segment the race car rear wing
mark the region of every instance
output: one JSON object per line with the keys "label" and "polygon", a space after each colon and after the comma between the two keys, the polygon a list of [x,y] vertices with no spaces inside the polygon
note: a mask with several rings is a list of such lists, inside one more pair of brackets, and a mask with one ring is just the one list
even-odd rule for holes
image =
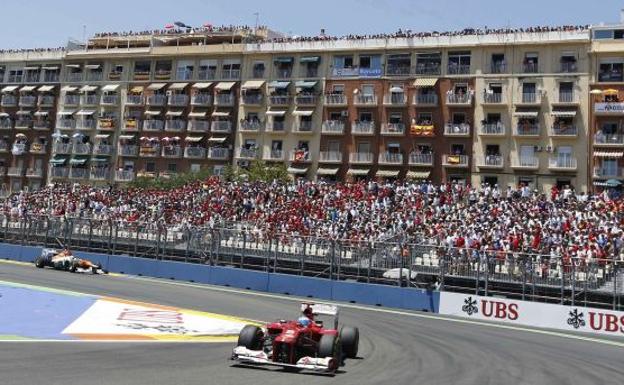
{"label": "race car rear wing", "polygon": [[330,304],[320,303],[301,303],[301,311],[303,312],[308,308],[312,309],[312,314],[316,316],[317,315],[325,315],[334,317],[335,328],[337,328],[338,324],[339,310],[338,306]]}

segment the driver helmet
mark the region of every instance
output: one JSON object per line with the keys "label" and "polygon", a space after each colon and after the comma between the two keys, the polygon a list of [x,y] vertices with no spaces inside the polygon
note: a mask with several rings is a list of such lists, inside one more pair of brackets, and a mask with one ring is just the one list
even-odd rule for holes
{"label": "driver helmet", "polygon": [[298,323],[304,327],[308,327],[311,322],[308,317],[303,316],[298,319]]}

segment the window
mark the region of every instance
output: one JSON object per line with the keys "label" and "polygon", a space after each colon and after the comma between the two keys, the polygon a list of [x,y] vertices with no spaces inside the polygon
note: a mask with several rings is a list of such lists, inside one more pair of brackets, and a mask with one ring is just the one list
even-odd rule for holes
{"label": "window", "polygon": [[562,94],[569,94],[573,93],[574,87],[574,83],[572,82],[560,82],[559,85],[559,93]]}
{"label": "window", "polygon": [[487,155],[485,156],[500,155],[500,149],[499,145],[486,145],[485,153]]}
{"label": "window", "polygon": [[386,73],[389,75],[406,75],[410,73],[411,61],[411,54],[393,54],[387,56],[387,64]]}
{"label": "window", "polygon": [[522,90],[523,94],[535,94],[536,92],[536,84],[534,83],[523,83],[522,86]]}
{"label": "window", "polygon": [[234,79],[240,77],[240,61],[236,59],[227,59],[223,61],[222,70],[222,77],[225,79]]}
{"label": "window", "polygon": [[340,152],[340,141],[334,140],[328,142],[328,151],[333,152]]}
{"label": "window", "polygon": [[281,151],[282,149],[282,141],[280,140],[273,140],[271,145],[271,149],[274,151]]}
{"label": "window", "polygon": [[194,69],[194,65],[193,61],[179,61],[177,62],[176,73],[176,78],[179,80],[189,80],[192,78]]}
{"label": "window", "polygon": [[455,124],[459,124],[466,123],[466,114],[462,112],[457,112],[452,114],[452,123]]}
{"label": "window", "polygon": [[368,84],[363,84],[361,87],[361,94],[363,95],[372,96],[375,94],[374,85]]}
{"label": "window", "polygon": [[597,30],[595,31],[594,32],[594,39],[599,39],[597,40],[604,39],[612,39],[614,35],[612,30]]}
{"label": "window", "polygon": [[621,59],[617,59],[618,61],[614,60],[600,63],[599,68],[598,80],[601,82],[620,82],[624,80],[623,74],[624,66],[624,62],[621,61]]}
{"label": "window", "polygon": [[211,59],[207,60],[201,60],[199,65],[199,69],[198,80],[208,80],[216,78],[217,64],[217,60]]}
{"label": "window", "polygon": [[455,52],[449,52],[448,57],[448,70],[449,74],[466,74],[470,72],[471,58],[471,51],[457,51]]}
{"label": "window", "polygon": [[534,73],[538,72],[538,54],[536,53],[526,53],[524,58],[523,67],[523,72],[526,73]]}
{"label": "window", "polygon": [[341,120],[344,113],[340,112],[333,111],[329,113],[329,119],[332,120]]}
{"label": "window", "polygon": [[389,123],[395,124],[403,122],[402,121],[402,114],[399,112],[392,112],[390,115],[389,119]]}
{"label": "window", "polygon": [[146,171],[149,172],[155,172],[156,169],[155,164],[154,162],[147,162],[145,168]]}
{"label": "window", "polygon": [[483,183],[486,185],[493,187],[498,185],[498,177],[494,176],[484,176],[483,179]]}
{"label": "window", "polygon": [[616,39],[623,39],[624,37],[624,30],[614,30],[613,33],[613,38]]}
{"label": "window", "polygon": [[425,75],[440,75],[441,59],[441,53],[437,52],[432,53],[418,53],[416,56],[416,68],[415,70],[416,74]]}
{"label": "window", "polygon": [[334,67],[337,68],[353,68],[353,56],[335,56],[334,59]]}
{"label": "window", "polygon": [[243,147],[247,149],[251,149],[256,148],[256,140],[254,139],[245,139],[245,141]]}
{"label": "window", "polygon": [[360,68],[370,68],[371,64],[371,57],[369,56],[360,56],[359,59],[359,64]]}
{"label": "window", "polygon": [[616,122],[606,122],[602,124],[602,132],[607,135],[611,135],[619,133],[618,132],[618,123]]}
{"label": "window", "polygon": [[168,163],[167,167],[167,171],[170,172],[175,173],[177,170],[177,164],[175,163]]}
{"label": "window", "polygon": [[23,72],[22,69],[10,69],[9,72],[8,78],[8,82],[13,83],[21,83],[22,81]]}
{"label": "window", "polygon": [[432,113],[430,112],[419,112],[417,116],[417,121],[418,125],[432,125]]}
{"label": "window", "polygon": [[137,75],[149,75],[149,74],[151,70],[151,62],[149,61],[136,61],[134,67],[134,74]]}
{"label": "window", "polygon": [[364,122],[372,122],[373,120],[372,113],[370,112],[360,112],[359,119],[359,121]]}
{"label": "window", "polygon": [[451,147],[451,154],[454,155],[464,155],[465,148],[463,144],[451,144],[450,149]]}
{"label": "window", "polygon": [[491,73],[504,73],[506,69],[505,56],[504,54],[500,53],[496,53],[491,55]]}
{"label": "window", "polygon": [[370,142],[361,142],[357,143],[357,152],[360,153],[370,153],[371,151],[371,146]]}
{"label": "window", "polygon": [[265,67],[265,63],[263,62],[254,62],[253,67],[253,72],[252,77],[255,78],[262,78],[264,77]]}
{"label": "window", "polygon": [[576,54],[573,52],[563,52],[561,55],[560,61],[561,67],[561,72],[576,72],[577,70],[577,65],[576,67],[577,59]]}
{"label": "window", "polygon": [[201,165],[196,163],[192,163],[190,166],[190,171],[196,173],[194,172],[199,172],[201,169]]}
{"label": "window", "polygon": [[500,83],[489,83],[488,87],[492,94],[501,94],[502,92],[502,84]]}
{"label": "window", "polygon": [[523,158],[533,158],[535,153],[535,146],[531,145],[522,145],[520,148],[520,157]]}
{"label": "window", "polygon": [[340,95],[344,94],[344,89],[345,89],[344,85],[340,84],[335,84],[333,85],[332,86],[332,93],[335,94],[340,94]]}
{"label": "window", "polygon": [[602,164],[601,171],[602,175],[618,175],[618,160],[616,159],[605,158],[602,160]]}

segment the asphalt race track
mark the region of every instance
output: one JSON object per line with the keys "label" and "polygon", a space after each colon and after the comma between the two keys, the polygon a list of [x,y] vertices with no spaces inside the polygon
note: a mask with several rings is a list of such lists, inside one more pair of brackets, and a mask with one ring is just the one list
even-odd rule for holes
{"label": "asphalt race track", "polygon": [[[325,384],[329,383],[350,384],[529,384],[560,385],[624,384],[624,348],[599,342],[566,338],[554,335],[455,322],[451,321],[346,307],[341,309],[341,323],[358,326],[361,332],[360,359],[348,361],[342,372],[333,377],[290,373],[277,369],[236,368],[228,359],[233,344],[207,343],[116,342],[112,343],[82,342],[0,342],[0,383],[4,385],[109,384],[129,385],[186,384]],[[298,303],[291,300],[268,296],[249,295],[198,285],[176,285],[169,282],[119,277],[81,275],[0,263],[0,280],[24,283],[220,313],[259,320],[269,320],[297,316]]]}

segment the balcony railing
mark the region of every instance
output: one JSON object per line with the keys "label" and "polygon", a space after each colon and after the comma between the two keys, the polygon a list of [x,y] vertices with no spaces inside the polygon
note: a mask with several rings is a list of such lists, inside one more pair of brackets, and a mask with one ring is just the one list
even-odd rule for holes
{"label": "balcony railing", "polygon": [[246,159],[256,159],[258,156],[258,149],[254,148],[240,148],[237,150],[237,154],[236,156],[237,158]]}
{"label": "balcony railing", "polygon": [[470,74],[470,65],[458,64],[451,64],[453,63],[449,64],[447,68],[447,73],[450,75]]}
{"label": "balcony railing", "polygon": [[208,149],[208,159],[211,159],[224,160],[229,158],[229,148],[224,148],[212,147]]}
{"label": "balcony railing", "polygon": [[99,103],[99,99],[97,95],[83,95],[81,98],[81,104],[83,105],[87,105],[91,106],[96,105]]}
{"label": "balcony railing", "polygon": [[594,135],[594,145],[613,146],[624,146],[624,134],[606,134],[602,132],[599,132]]}
{"label": "balcony railing", "polygon": [[191,80],[193,76],[193,70],[191,69],[178,69],[176,72],[176,80]]}
{"label": "balcony railing", "polygon": [[328,163],[341,163],[342,161],[342,152],[338,151],[321,151],[319,154],[319,162]]}
{"label": "balcony railing", "polygon": [[278,133],[280,134],[285,132],[285,123],[282,121],[269,121],[266,126],[265,131],[271,133]]}
{"label": "balcony railing", "polygon": [[77,106],[80,102],[80,96],[78,95],[65,95],[63,99],[65,107],[66,106]]}
{"label": "balcony railing", "polygon": [[199,159],[206,158],[206,149],[203,147],[186,147],[184,153],[184,157],[186,158]]}
{"label": "balcony railing", "polygon": [[354,100],[354,104],[358,106],[369,106],[376,105],[378,104],[377,97],[376,95],[364,94],[366,95],[360,94],[356,94]]}
{"label": "balcony railing", "polygon": [[303,150],[292,150],[289,152],[289,156],[288,160],[291,162],[309,162],[313,159],[309,151]]}
{"label": "balcony railing", "polygon": [[24,175],[25,169],[22,167],[9,167],[7,173],[8,176],[15,177],[20,177]]}
{"label": "balcony railing", "polygon": [[349,153],[349,162],[353,164],[372,164],[374,160],[374,158],[373,153],[369,152],[357,152],[353,153]]}
{"label": "balcony railing", "polygon": [[146,131],[158,131],[163,130],[164,126],[164,122],[161,120],[148,119],[143,122],[143,130]]}
{"label": "balcony railing", "polygon": [[143,145],[139,146],[139,156],[142,157],[158,157],[161,153],[160,149],[160,145]]}
{"label": "balcony railing", "polygon": [[512,159],[512,168],[520,168],[535,169],[539,168],[539,158],[538,158],[534,156],[521,156]]}
{"label": "balcony railing", "polygon": [[79,143],[77,143],[73,145],[73,154],[80,155],[87,155],[91,153],[91,145],[87,144]]}
{"label": "balcony railing", "polygon": [[216,79],[216,68],[212,68],[214,69],[200,69],[198,72],[198,80],[212,80]]}
{"label": "balcony railing", "polygon": [[444,155],[443,156],[443,165],[449,167],[461,167],[463,168],[468,167],[469,161],[469,156],[467,155],[452,155],[446,154]]}
{"label": "balcony railing", "polygon": [[409,154],[408,163],[409,165],[422,166],[432,166],[433,164],[433,154],[423,154],[411,153]]}
{"label": "balcony railing", "polygon": [[273,149],[266,154],[265,159],[272,160],[283,160],[284,158],[284,154],[283,150]]}
{"label": "balcony railing", "polygon": [[115,173],[115,180],[119,182],[129,182],[134,180],[135,178],[135,172],[130,170],[117,170]]}
{"label": "balcony railing", "polygon": [[415,69],[414,71],[416,75],[440,75],[441,73],[441,65],[438,63],[416,63]]}
{"label": "balcony railing", "polygon": [[0,103],[1,106],[6,107],[16,106],[17,104],[17,97],[13,95],[3,95],[1,100]]}
{"label": "balcony railing", "polygon": [[101,168],[95,168],[91,169],[90,174],[90,179],[93,180],[108,180],[110,177],[110,169],[106,167],[107,168],[103,168],[99,167]]}
{"label": "balcony railing", "polygon": [[342,106],[347,105],[347,99],[346,95],[342,94],[325,94],[324,97],[324,105],[329,106]]}
{"label": "balcony railing", "polygon": [[539,136],[540,134],[540,128],[539,124],[519,124],[515,127],[514,134],[516,136]]}
{"label": "balcony railing", "polygon": [[215,121],[211,122],[211,131],[217,133],[230,133],[232,128],[232,123],[229,121]]}
{"label": "balcony railing", "polygon": [[22,107],[34,107],[37,101],[37,97],[33,95],[21,95],[19,99],[19,106]]}
{"label": "balcony railing", "polygon": [[447,104],[452,105],[468,105],[472,103],[472,96],[469,92],[465,94],[448,94],[447,97]]}
{"label": "balcony railing", "polygon": [[447,123],[444,127],[444,135],[447,136],[469,136],[470,134],[470,125],[466,123]]}
{"label": "balcony railing", "polygon": [[26,171],[26,177],[33,178],[42,178],[44,173],[42,168],[28,168]]}
{"label": "balcony railing", "polygon": [[66,143],[56,142],[55,144],[54,142],[52,149],[55,154],[69,154],[73,151],[72,150],[73,147],[71,143]]}
{"label": "balcony railing", "polygon": [[575,137],[578,135],[578,131],[576,126],[574,125],[570,125],[566,126],[555,126],[551,127],[550,135],[554,137]]}
{"label": "balcony railing", "polygon": [[53,178],[67,178],[69,175],[69,168],[65,167],[50,167],[50,176]]}
{"label": "balcony railing", "polygon": [[597,178],[624,178],[624,170],[620,167],[608,167],[600,166],[595,168],[594,167],[593,176]]}
{"label": "balcony railing", "polygon": [[400,153],[380,153],[378,159],[378,164],[395,165],[402,165],[403,163],[403,155]]}
{"label": "balcony railing", "polygon": [[262,94],[243,94],[241,100],[243,105],[258,105],[262,104],[263,98]]}
{"label": "balcony railing", "polygon": [[371,121],[360,121],[358,122],[353,122],[351,126],[351,131],[352,135],[373,135],[375,132],[375,123]]}
{"label": "balcony railing", "polygon": [[539,71],[539,67],[538,63],[524,63],[522,66],[522,72],[525,73],[538,73]]}
{"label": "balcony railing", "polygon": [[293,132],[295,133],[299,133],[308,134],[313,133],[313,122],[311,121],[300,121],[296,122],[293,128]]}
{"label": "balcony railing", "polygon": [[71,167],[70,169],[69,178],[76,179],[84,179],[88,177],[88,174],[89,170],[85,168],[83,168]]}
{"label": "balcony railing", "polygon": [[13,122],[11,119],[7,118],[2,118],[4,119],[0,119],[0,129],[6,130],[8,129],[12,129],[13,127]]}
{"label": "balcony railing", "polygon": [[48,72],[44,72],[44,82],[52,83],[56,83],[59,82],[59,77],[60,79],[59,73],[55,72],[50,72],[46,71]]}
{"label": "balcony railing", "polygon": [[438,96],[435,94],[415,94],[413,100],[413,104],[418,105],[434,106],[438,104]]}
{"label": "balcony railing", "polygon": [[503,103],[503,94],[501,93],[489,93],[487,92],[483,94],[483,102],[487,104],[499,104]]}
{"label": "balcony railing", "polygon": [[113,145],[97,144],[94,146],[93,153],[95,155],[112,155],[113,153]]}
{"label": "balcony railing", "polygon": [[295,98],[295,104],[298,105],[315,105],[317,101],[317,96],[315,95],[297,95]]}
{"label": "balcony railing", "polygon": [[144,104],[144,97],[143,95],[133,94],[128,94],[126,100],[126,105],[128,105],[139,106]]}
{"label": "balcony railing", "polygon": [[77,73],[68,73],[67,76],[67,82],[79,82],[83,81],[83,77],[84,79],[83,73],[79,72]]}
{"label": "balcony railing", "polygon": [[190,120],[188,123],[188,131],[191,132],[206,132],[208,131],[210,126],[210,122],[206,120]]}
{"label": "balcony railing", "polygon": [[234,104],[234,95],[225,93],[223,94],[216,94],[214,102],[215,106],[233,106]]}
{"label": "balcony railing", "polygon": [[227,70],[222,70],[221,74],[221,78],[225,80],[232,79],[232,80],[241,78],[240,77],[240,70],[238,69],[231,69]]}
{"label": "balcony railing", "polygon": [[29,129],[33,127],[33,123],[34,123],[32,119],[26,119],[20,118],[22,119],[17,119],[15,122],[15,129]]}
{"label": "balcony railing", "polygon": [[558,98],[557,102],[560,104],[574,104],[578,103],[578,99],[575,92],[559,92],[558,94]]}
{"label": "balcony railing", "polygon": [[117,105],[119,101],[119,95],[114,94],[111,94],[107,95],[102,95],[100,104],[105,105]]}
{"label": "balcony railing", "polygon": [[568,170],[572,171],[577,169],[577,159],[573,157],[567,156],[557,156],[549,158],[549,169],[554,170]]}
{"label": "balcony railing", "polygon": [[166,121],[165,126],[165,131],[174,132],[180,132],[185,130],[187,125],[187,120],[171,119]]}
{"label": "balcony railing", "polygon": [[77,122],[73,119],[68,119],[60,118],[62,119],[58,119],[56,123],[56,127],[60,129],[72,129],[75,127],[76,123]]}
{"label": "balcony railing", "polygon": [[403,123],[383,123],[381,126],[381,134],[384,135],[404,135],[405,131],[405,124]]}
{"label": "balcony railing", "polygon": [[191,105],[196,106],[210,106],[212,103],[212,95],[208,94],[202,94],[196,94],[191,97]]}
{"label": "balcony railing", "polygon": [[181,146],[166,145],[162,147],[162,156],[165,158],[180,158],[182,155],[182,150]]}
{"label": "balcony railing", "polygon": [[138,154],[139,147],[135,145],[120,145],[118,148],[118,156],[136,157]]}
{"label": "balcony railing", "polygon": [[406,76],[410,74],[410,66],[408,65],[403,66],[397,65],[388,65],[386,68],[386,75],[391,76]]}
{"label": "balcony railing", "polygon": [[9,151],[10,147],[8,143],[6,142],[0,142],[0,153],[5,153]]}
{"label": "balcony railing", "polygon": [[189,96],[184,94],[173,94],[168,97],[168,105],[171,106],[187,106],[189,101]]}
{"label": "balcony railing", "polygon": [[478,167],[502,168],[504,164],[504,158],[499,154],[497,155],[486,155],[479,159],[478,163]]}
{"label": "balcony railing", "polygon": [[325,134],[340,135],[344,133],[345,124],[343,121],[337,120],[328,120],[323,122],[322,127],[322,134]]}
{"label": "balcony railing", "polygon": [[40,97],[39,95],[38,105],[42,107],[50,107],[54,106],[55,101],[55,97],[50,95],[41,95]]}
{"label": "balcony railing", "polygon": [[565,73],[571,73],[578,72],[578,67],[576,62],[564,62],[560,63],[560,72]]}
{"label": "balcony railing", "polygon": [[262,129],[264,125],[262,122],[259,121],[241,120],[239,130],[245,132],[258,132]]}
{"label": "balcony railing", "polygon": [[532,92],[534,93],[523,93],[521,94],[521,98],[519,103],[524,104],[540,104],[541,102],[541,94],[536,92]]}
{"label": "balcony railing", "polygon": [[78,119],[76,124],[76,128],[82,130],[91,130],[96,128],[97,122],[95,119]]}
{"label": "balcony railing", "polygon": [[103,79],[103,72],[99,71],[91,71],[93,72],[88,72],[86,78],[87,81],[102,81]]}
{"label": "balcony railing", "polygon": [[507,67],[506,63],[502,62],[491,62],[490,67],[490,73],[493,74],[502,74],[507,72]]}
{"label": "balcony railing", "polygon": [[166,95],[160,94],[155,94],[157,95],[152,95],[148,96],[146,101],[147,105],[152,106],[164,106],[166,101]]}
{"label": "balcony railing", "polygon": [[405,105],[406,103],[407,98],[405,93],[392,93],[388,95],[384,95],[384,102],[383,100],[384,105],[398,106]]}
{"label": "balcony railing", "polygon": [[269,97],[269,104],[273,106],[286,106],[290,105],[292,98],[291,96],[285,95],[272,95],[270,96]]}
{"label": "balcony railing", "polygon": [[500,123],[487,123],[481,126],[479,131],[479,135],[486,136],[501,136],[506,134],[506,128],[503,124],[499,122]]}

